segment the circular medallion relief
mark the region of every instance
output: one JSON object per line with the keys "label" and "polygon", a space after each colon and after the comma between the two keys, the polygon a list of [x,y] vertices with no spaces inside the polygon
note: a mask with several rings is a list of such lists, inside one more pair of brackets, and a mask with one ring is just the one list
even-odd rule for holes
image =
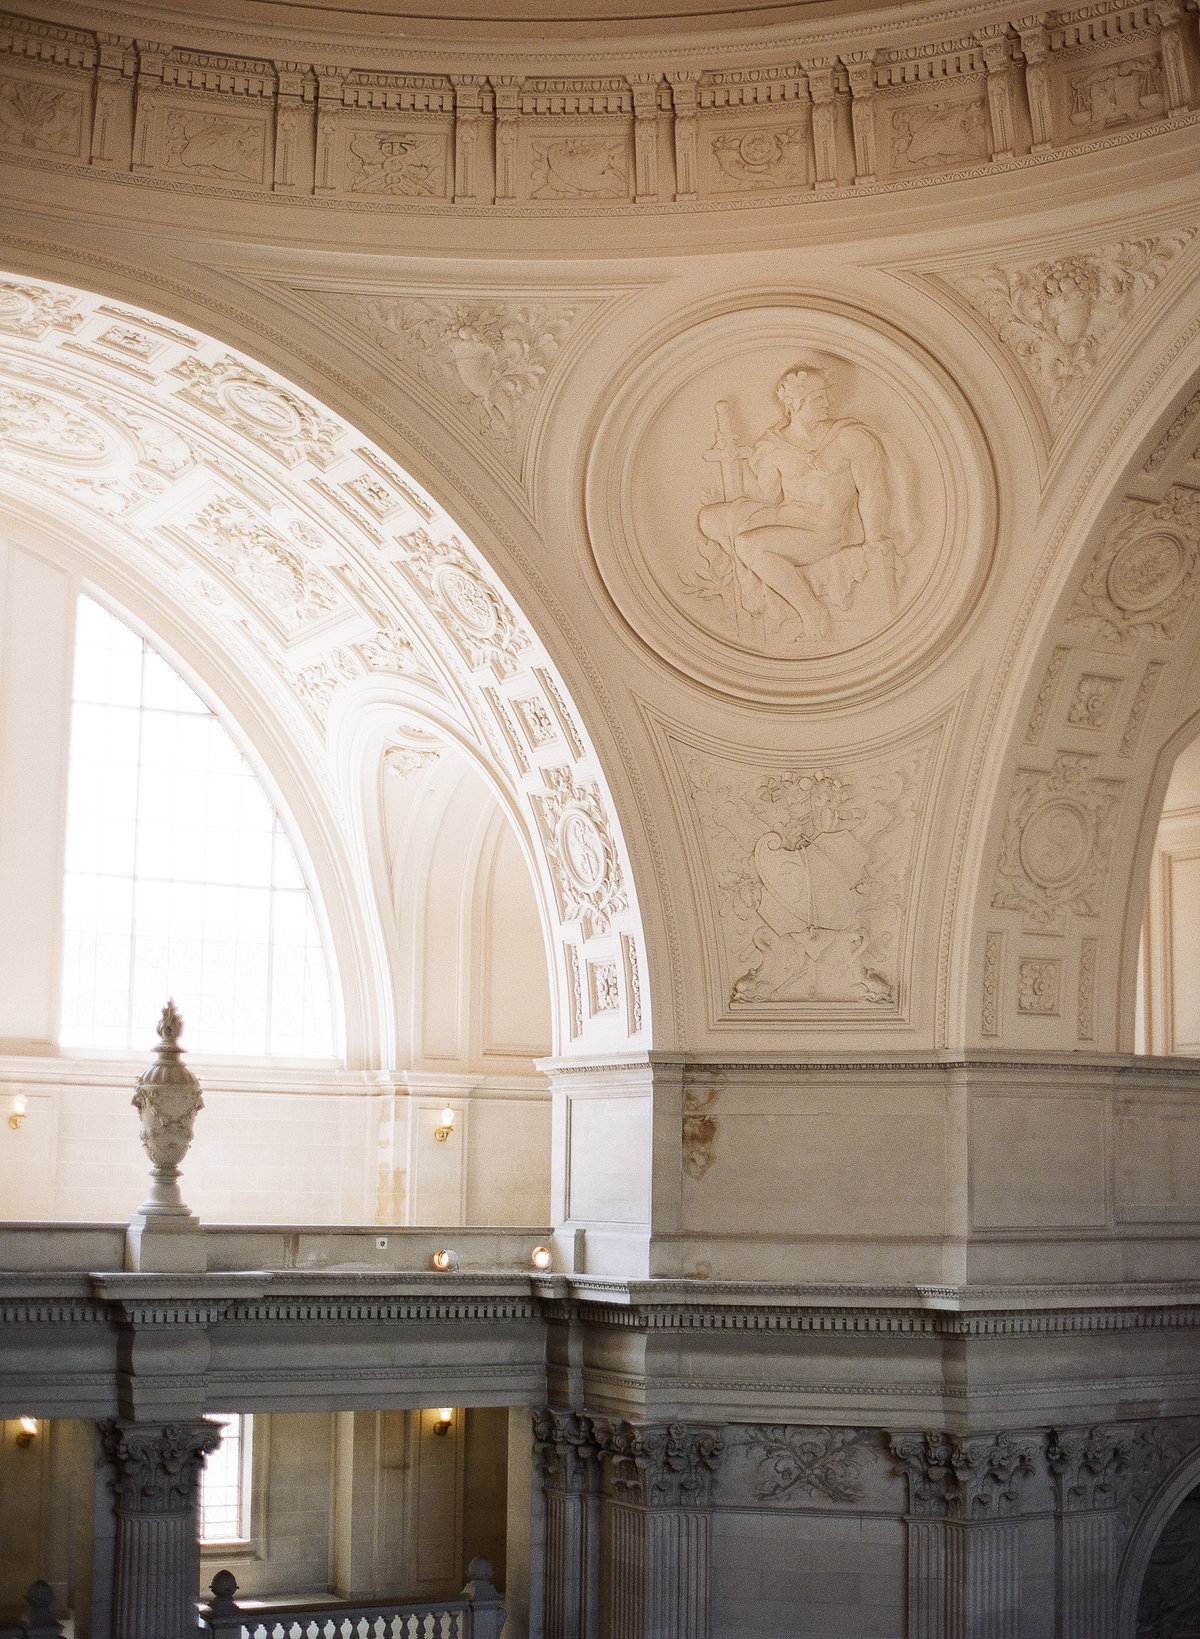
{"label": "circular medallion relief", "polygon": [[1066,801],[1052,801],[1037,809],[1027,822],[1021,836],[1019,854],[1022,867],[1034,882],[1048,889],[1061,887],[1072,880],[1082,869],[1088,857],[1090,845],[1090,830],[1087,815],[1082,809]]}
{"label": "circular medallion relief", "polygon": [[591,817],[581,808],[568,808],[561,817],[558,828],[559,849],[567,869],[579,887],[586,893],[592,893],[603,883],[606,872],[606,856],[603,838]]}
{"label": "circular medallion relief", "polygon": [[929,657],[931,636],[952,629],[986,570],[992,525],[992,496],[977,432],[947,382],[894,336],[832,312],[772,307],[743,311],[697,325],[662,348],[619,390],[597,437],[588,483],[588,521],[598,567],[624,616],[655,650],[695,677],[741,695],[841,699],[878,685],[881,674]]}
{"label": "circular medallion relief", "polygon": [[1177,589],[1186,571],[1186,557],[1180,541],[1165,531],[1153,531],[1136,537],[1125,544],[1116,554],[1107,572],[1107,588],[1110,598],[1117,607],[1131,613],[1141,612],[1156,607]]}
{"label": "circular medallion relief", "polygon": [[470,632],[482,638],[494,636],[498,623],[496,609],[486,590],[461,569],[452,565],[445,565],[436,570],[434,578],[436,588],[443,601]]}

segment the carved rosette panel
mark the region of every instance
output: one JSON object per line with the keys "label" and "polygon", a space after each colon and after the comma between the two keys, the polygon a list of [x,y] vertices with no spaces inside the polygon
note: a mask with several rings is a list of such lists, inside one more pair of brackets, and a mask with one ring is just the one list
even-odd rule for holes
{"label": "carved rosette panel", "polygon": [[731,694],[816,702],[845,701],[899,681],[930,662],[964,617],[989,563],[993,493],[980,435],[968,408],[922,356],[893,332],[829,312],[775,307],[733,312],[687,329],[643,364],[617,389],[593,447],[587,482],[588,530],[599,572],[621,613],[658,654],[692,677]]}
{"label": "carved rosette panel", "polygon": [[1191,612],[1200,578],[1200,491],[1176,484],[1159,503],[1127,497],[1095,555],[1067,618],[1107,644],[1123,645],[1138,639],[1170,641],[1176,638]]}
{"label": "carved rosette panel", "polygon": [[629,901],[620,860],[596,784],[577,781],[569,766],[541,770],[545,789],[531,797],[551,866],[561,920],[579,922],[584,939],[607,932],[615,915],[627,909]]}
{"label": "carved rosette panel", "polygon": [[927,738],[895,753],[816,764],[798,759],[764,768],[677,750],[688,790],[698,858],[705,861],[708,874],[696,884],[712,908],[721,962],[715,1006],[720,1019],[896,1019],[906,1007],[908,947],[918,854],[935,741]]}
{"label": "carved rosette panel", "polygon": [[1065,915],[1098,916],[1101,911],[1123,783],[1096,775],[1098,755],[1061,751],[1049,771],[1017,769],[1006,812],[1005,825],[991,903],[994,907],[1017,911],[1037,930],[1060,931]]}
{"label": "carved rosette panel", "polygon": [[1196,235],[1196,228],[1184,228],[1136,240],[1122,241],[1072,254],[949,273],[948,281],[986,321],[1026,376],[1052,427],[1057,427],[1065,418],[1112,343]]}

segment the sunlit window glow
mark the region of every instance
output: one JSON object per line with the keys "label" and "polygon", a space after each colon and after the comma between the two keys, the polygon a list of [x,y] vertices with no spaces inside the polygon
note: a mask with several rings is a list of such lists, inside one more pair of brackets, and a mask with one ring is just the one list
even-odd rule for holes
{"label": "sunlit window glow", "polygon": [[142,638],[88,597],[78,604],[67,816],[62,1024],[62,1043],[73,1048],[144,1049],[154,1042],[154,1023],[167,996],[173,996],[185,1020],[185,1047],[216,1053],[305,1058],[332,1058],[334,1050],[328,971],[313,905],[292,846],[263,787],[216,714]]}
{"label": "sunlit window glow", "polygon": [[252,1417],[236,1414],[209,1414],[206,1420],[222,1427],[222,1440],[217,1450],[209,1454],[201,1474],[199,1490],[199,1538],[204,1546],[234,1545],[248,1542],[250,1537],[251,1467]]}

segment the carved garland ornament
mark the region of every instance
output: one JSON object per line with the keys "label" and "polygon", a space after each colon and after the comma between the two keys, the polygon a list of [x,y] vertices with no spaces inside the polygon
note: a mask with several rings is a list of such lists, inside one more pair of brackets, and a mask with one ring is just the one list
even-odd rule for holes
{"label": "carved garland ornament", "polygon": [[1059,751],[1049,772],[1018,768],[1009,800],[992,901],[993,907],[1020,911],[1035,927],[1059,927],[1065,913],[1088,916],[1100,915],[1123,782],[1096,777],[1097,755]]}

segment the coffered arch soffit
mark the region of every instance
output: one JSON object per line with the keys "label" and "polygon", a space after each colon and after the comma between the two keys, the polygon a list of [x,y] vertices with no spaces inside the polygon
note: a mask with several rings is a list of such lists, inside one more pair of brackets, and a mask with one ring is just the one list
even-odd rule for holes
{"label": "coffered arch soffit", "polygon": [[[555,977],[558,1047],[611,1047],[646,1038],[650,1025],[642,940],[630,867],[603,771],[573,704],[542,643],[478,552],[433,498],[354,428],[265,367],[191,328],[101,296],[18,276],[0,280],[0,404],[5,488],[23,511],[61,520],[60,536],[94,534],[93,558],[117,580],[145,584],[189,639],[197,673],[229,701],[215,673],[276,724],[276,738],[258,754],[280,759],[280,790],[293,784],[287,765],[310,769],[320,836],[304,838],[313,859],[331,838],[338,862],[320,880],[354,902],[335,922],[343,977],[359,976],[358,995],[348,1006],[352,1062],[388,1062],[387,985],[368,975],[381,950],[360,819],[362,736],[354,726],[391,706],[400,738],[423,720],[474,758],[517,822],[535,874]],[[617,961],[624,1006],[594,1017],[580,999],[585,963]],[[241,727],[257,745],[254,708]]]}
{"label": "coffered arch soffit", "polygon": [[1130,1051],[1133,1045],[1135,976],[1151,848],[1173,762],[1200,726],[1200,324],[1194,317],[1156,356],[1155,369],[1125,372],[1121,408],[1101,442],[1074,464],[1069,495],[1047,496],[1042,552],[984,710],[967,788],[973,814],[963,829],[952,866],[947,915],[952,915],[956,880],[970,885],[942,954],[960,1017],[942,1015],[939,1029],[985,1046]]}

